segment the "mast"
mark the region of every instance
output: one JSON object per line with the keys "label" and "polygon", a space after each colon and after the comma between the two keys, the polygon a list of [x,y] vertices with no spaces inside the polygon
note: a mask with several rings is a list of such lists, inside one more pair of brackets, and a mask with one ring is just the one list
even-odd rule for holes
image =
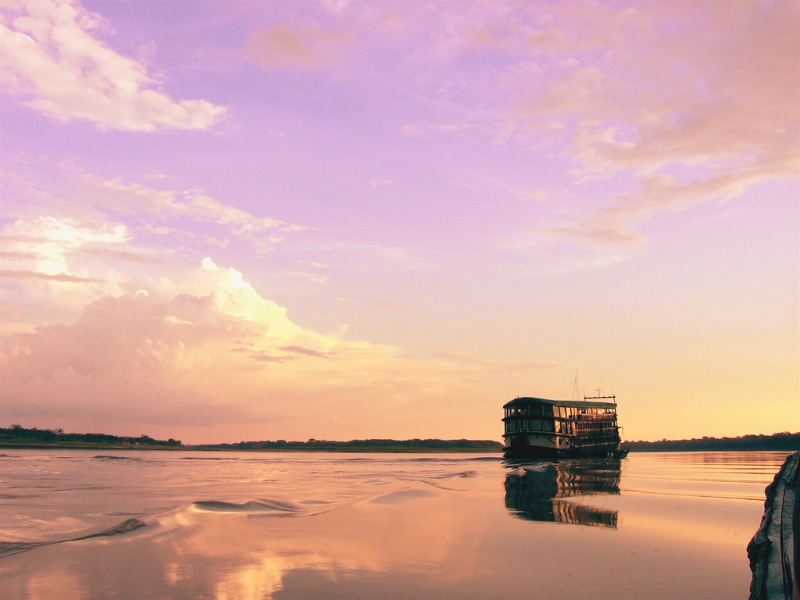
{"label": "mast", "polygon": [[579,397],[578,388],[578,371],[576,367],[575,373],[575,377],[573,387],[572,399],[573,401],[577,401]]}

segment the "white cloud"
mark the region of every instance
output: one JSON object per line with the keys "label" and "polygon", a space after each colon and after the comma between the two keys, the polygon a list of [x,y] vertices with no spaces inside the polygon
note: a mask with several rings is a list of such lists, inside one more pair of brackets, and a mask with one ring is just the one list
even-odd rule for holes
{"label": "white cloud", "polygon": [[20,0],[4,4],[0,26],[0,52],[3,56],[1,78],[6,88],[31,100],[26,103],[56,120],[86,119],[92,121],[101,129],[115,129],[133,131],[151,131],[159,128],[206,129],[226,115],[226,109],[204,100],[175,101],[166,94],[153,88],[154,82],[143,65],[116,52],[90,34],[100,24],[100,18],[82,7],[76,0]]}
{"label": "white cloud", "polygon": [[[279,394],[316,394],[320,386],[352,385],[367,378],[380,376],[394,349],[346,340],[338,335],[324,335],[303,329],[289,319],[285,308],[261,296],[236,269],[218,267],[211,258],[205,258],[199,267],[186,274],[176,287],[194,291],[165,294],[153,287],[117,297],[108,296],[87,304],[78,320],[69,325],[43,324],[33,333],[12,334],[0,352],[0,369],[4,382],[4,410],[25,413],[29,404],[52,407],[56,411],[81,411],[90,405],[101,405],[103,412],[117,414],[135,405],[136,415],[129,418],[139,422],[164,422],[191,403],[200,403],[209,408],[233,406],[228,418],[251,420],[255,414],[264,419],[271,407],[263,405],[262,399]],[[219,418],[219,410],[209,410],[207,425]]]}
{"label": "white cloud", "polygon": [[35,264],[35,270],[43,274],[52,275],[65,272],[67,268],[65,254],[90,243],[120,244],[132,239],[126,227],[120,224],[113,226],[105,224],[93,226],[79,223],[70,219],[59,219],[52,217],[40,217],[30,220],[17,220],[2,227],[2,247],[4,251],[15,252],[29,257]]}

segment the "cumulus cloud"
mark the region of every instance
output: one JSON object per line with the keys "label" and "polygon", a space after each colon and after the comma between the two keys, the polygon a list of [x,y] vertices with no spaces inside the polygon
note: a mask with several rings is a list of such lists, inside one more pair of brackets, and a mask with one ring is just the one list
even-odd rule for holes
{"label": "cumulus cloud", "polygon": [[174,100],[167,94],[154,88],[155,84],[143,65],[116,52],[91,34],[103,23],[99,16],[85,9],[75,0],[16,0],[4,3],[0,25],[0,50],[3,56],[1,76],[3,85],[12,92],[28,99],[27,104],[52,118],[62,121],[85,119],[93,122],[101,129],[113,129],[133,131],[151,131],[159,128],[206,129],[224,117],[226,109],[205,100]]}
{"label": "cumulus cloud", "polygon": [[348,423],[336,422],[340,437],[399,434],[397,414],[436,430],[438,425],[430,422],[434,403],[472,405],[487,393],[476,380],[551,369],[554,365],[529,361],[504,361],[471,355],[448,347],[432,358],[410,356],[393,347],[346,338],[344,325],[332,333],[318,333],[290,320],[287,309],[261,295],[236,268],[219,266],[210,258],[205,258],[198,267],[184,271],[182,280],[163,285],[127,286],[128,291],[87,302],[78,318],[69,323],[42,323],[31,332],[12,333],[0,347],[3,417],[17,423],[32,419],[41,424],[121,432],[147,427],[189,441],[207,441],[225,431],[237,436],[246,431],[257,439],[310,435],[315,431],[330,431],[334,414],[348,414]]}
{"label": "cumulus cloud", "polygon": [[[145,290],[116,297],[106,297],[88,304],[79,318],[71,324],[43,324],[33,333],[13,334],[1,350],[0,361],[4,384],[4,411],[16,412],[32,402],[56,407],[74,402],[76,411],[99,403],[116,414],[133,401],[145,422],[156,413],[162,418],[189,404],[236,405],[243,418],[258,411],[252,400],[299,383],[298,374],[320,358],[359,362],[368,356],[381,356],[390,350],[307,331],[289,320],[286,309],[258,294],[236,269],[218,267],[209,257],[193,275],[195,284],[209,293],[167,295]],[[246,407],[238,401],[244,397],[250,405]],[[348,368],[339,366],[342,375]]]}
{"label": "cumulus cloud", "polygon": [[[530,362],[504,362],[476,357],[448,348],[431,360],[402,354],[396,348],[345,338],[343,331],[326,335],[306,329],[289,319],[287,309],[259,294],[237,269],[220,267],[209,257],[199,267],[186,272],[177,292],[167,293],[152,287],[88,302],[79,318],[68,324],[41,324],[33,332],[12,334],[0,348],[3,412],[5,419],[67,420],[84,429],[101,421],[117,431],[141,425],[180,427],[253,427],[250,433],[264,439],[329,429],[333,410],[347,413],[363,431],[395,431],[398,407],[418,419],[427,419],[433,397],[446,403],[476,397],[474,377],[547,369],[549,365]],[[271,434],[262,428],[277,423]]]}
{"label": "cumulus cloud", "polygon": [[[26,185],[9,186],[5,197],[15,208],[13,220],[0,224],[0,249],[4,272],[0,295],[5,317],[0,327],[1,336],[13,331],[29,331],[41,321],[61,322],[74,320],[88,300],[130,291],[131,282],[157,286],[164,292],[178,289],[170,282],[181,281],[182,260],[194,261],[207,252],[209,246],[225,247],[237,243],[259,255],[268,253],[289,235],[305,228],[271,218],[259,216],[213,198],[199,189],[169,189],[170,182],[159,182],[162,189],[120,179],[104,179],[45,160],[31,159],[24,170],[15,165],[6,172],[17,173]],[[326,278],[312,273],[282,271],[275,274],[303,278],[316,283],[325,283]]]}

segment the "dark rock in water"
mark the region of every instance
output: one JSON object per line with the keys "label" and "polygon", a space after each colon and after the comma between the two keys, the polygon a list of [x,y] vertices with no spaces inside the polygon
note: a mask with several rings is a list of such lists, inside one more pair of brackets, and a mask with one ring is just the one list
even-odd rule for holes
{"label": "dark rock in water", "polygon": [[[798,536],[796,531],[798,524],[797,514],[800,506],[796,493],[800,453],[795,453],[788,457],[770,485],[765,490],[765,509],[760,526],[748,545],[747,550],[752,576],[749,600],[791,600],[797,593]],[[794,565],[789,558],[794,554]]]}

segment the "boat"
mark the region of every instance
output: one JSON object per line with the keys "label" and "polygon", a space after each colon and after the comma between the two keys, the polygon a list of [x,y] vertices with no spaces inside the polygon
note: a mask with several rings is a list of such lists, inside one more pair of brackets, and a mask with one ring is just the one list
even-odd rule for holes
{"label": "boat", "polygon": [[504,457],[511,458],[624,457],[629,449],[621,447],[620,429],[617,422],[616,396],[584,396],[584,400],[553,400],[531,397],[518,397],[503,405],[504,413]]}

